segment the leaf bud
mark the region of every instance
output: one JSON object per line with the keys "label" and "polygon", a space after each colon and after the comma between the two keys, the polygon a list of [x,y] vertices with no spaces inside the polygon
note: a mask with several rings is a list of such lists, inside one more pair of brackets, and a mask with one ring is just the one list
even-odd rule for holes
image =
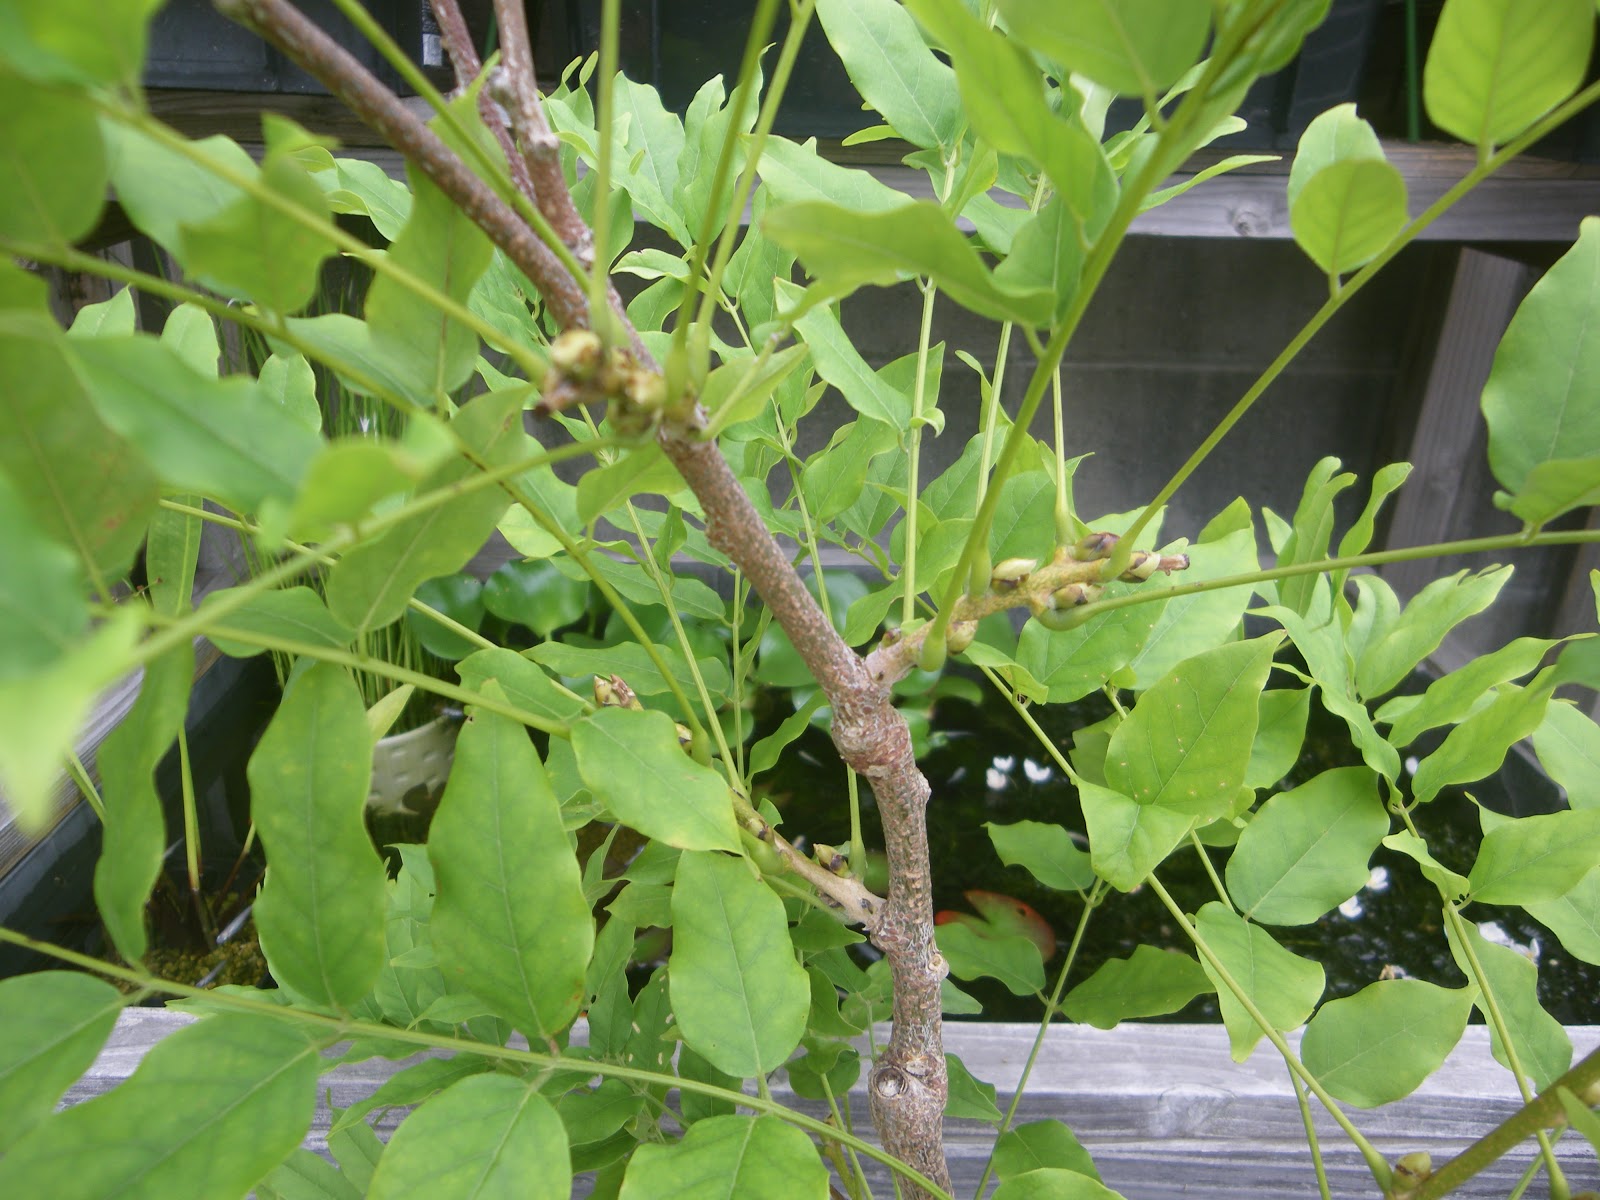
{"label": "leaf bud", "polygon": [[564,375],[573,380],[586,381],[594,377],[602,362],[604,351],[603,341],[593,330],[576,328],[563,331],[550,345],[550,359],[553,366]]}
{"label": "leaf bud", "polygon": [[1394,1173],[1398,1182],[1404,1187],[1414,1187],[1426,1181],[1432,1175],[1431,1156],[1427,1151],[1418,1151],[1405,1154],[1397,1161]]}
{"label": "leaf bud", "polygon": [[1039,565],[1037,559],[1019,558],[1008,558],[995,565],[990,574],[989,581],[992,588],[999,593],[1015,590]]}
{"label": "leaf bud", "polygon": [[1093,614],[1080,603],[1070,607],[1060,608],[1047,608],[1034,614],[1036,620],[1047,629],[1056,632],[1067,631],[1085,622]]}
{"label": "leaf bud", "polygon": [[947,644],[948,652],[952,654],[959,654],[965,651],[973,642],[978,624],[972,621],[957,621],[951,623],[947,635]]}
{"label": "leaf bud", "polygon": [[1090,532],[1073,546],[1073,557],[1078,561],[1083,562],[1103,560],[1111,554],[1118,541],[1118,535],[1108,532]]}
{"label": "leaf bud", "polygon": [[975,553],[966,589],[969,594],[978,595],[988,590],[991,586],[992,559],[986,547],[980,549]]}
{"label": "leaf bud", "polygon": [[935,631],[930,628],[929,635],[925,638],[919,661],[919,668],[925,672],[936,673],[944,668],[948,655],[948,645],[946,633],[941,632],[935,637]]}
{"label": "leaf bud", "polygon": [[659,410],[665,405],[668,393],[666,380],[658,373],[642,369],[629,372],[624,382],[623,391],[628,400],[640,408],[649,411]]}
{"label": "leaf bud", "polygon": [[1159,555],[1148,551],[1135,551],[1121,577],[1124,581],[1141,581],[1148,580],[1160,566],[1161,559]]}

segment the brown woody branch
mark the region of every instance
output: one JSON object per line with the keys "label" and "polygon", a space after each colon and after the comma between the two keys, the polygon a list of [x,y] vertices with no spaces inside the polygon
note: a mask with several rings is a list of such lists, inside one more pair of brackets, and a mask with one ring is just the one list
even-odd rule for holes
{"label": "brown woody branch", "polygon": [[[925,818],[929,787],[916,765],[908,727],[892,705],[888,684],[873,678],[863,660],[838,636],[757,513],[714,442],[697,436],[705,415],[696,410],[686,419],[663,422],[657,438],[701,504],[709,541],[744,571],[823,689],[833,710],[833,738],[843,760],[871,783],[882,816],[891,883],[872,936],[890,964],[894,988],[893,1031],[869,1078],[873,1119],[886,1149],[948,1189],[941,1129],[947,1084],[941,1032],[940,983],[948,970],[935,945]],[[220,10],[252,27],[327,86],[444,192],[501,248],[543,294],[548,310],[564,329],[590,327],[585,291],[513,210],[388,90],[285,0],[215,0]],[[560,230],[551,213],[572,202],[541,133],[549,134],[537,101],[523,25],[521,45],[505,47],[520,69],[505,85],[531,103],[512,102],[512,129],[525,152],[539,210]],[[497,0],[505,39],[508,13],[521,8],[513,0]],[[631,325],[627,327],[642,362],[649,362]],[[926,1194],[913,1186],[904,1193],[913,1200]],[[547,172],[561,185],[546,184]]]}

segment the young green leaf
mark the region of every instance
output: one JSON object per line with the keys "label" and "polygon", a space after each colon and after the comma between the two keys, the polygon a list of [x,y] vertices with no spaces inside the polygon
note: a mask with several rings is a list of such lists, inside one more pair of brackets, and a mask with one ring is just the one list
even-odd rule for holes
{"label": "young green leaf", "polygon": [[671,899],[674,939],[668,974],[672,1006],[685,1042],[721,1071],[743,1078],[770,1072],[783,1063],[801,1039],[810,1007],[811,987],[790,943],[782,900],[755,877],[743,859],[695,851],[681,857]]}
{"label": "young green leaf", "polygon": [[994,1147],[993,1162],[996,1175],[1003,1181],[1030,1171],[1045,1169],[1068,1171],[1099,1181],[1100,1177],[1088,1152],[1069,1128],[1060,1121],[1051,1119],[1032,1122],[1016,1126],[1001,1134]]}
{"label": "young green leaf", "polygon": [[[262,652],[273,639],[339,650],[348,647],[355,633],[333,617],[315,591],[308,587],[298,586],[255,593],[243,604],[217,619],[217,623],[207,628],[207,636],[226,654],[237,657],[249,657]],[[208,594],[199,609],[202,615],[232,601],[239,589],[222,589]]]}
{"label": "young green leaf", "polygon": [[1197,961],[1188,955],[1143,945],[1136,947],[1129,958],[1107,960],[1090,977],[1074,987],[1062,1001],[1062,1011],[1069,1019],[1101,1029],[1113,1029],[1120,1021],[1179,1012],[1196,997],[1216,989]]}
{"label": "young green leaf", "polygon": [[1106,762],[1107,785],[1143,805],[1156,805],[1205,822],[1225,814],[1242,785],[1256,731],[1260,696],[1281,634],[1225,645],[1188,658],[1146,692],[1112,736]]}
{"label": "young green leaf", "polygon": [[1541,764],[1552,779],[1566,790],[1572,808],[1600,808],[1600,788],[1595,785],[1600,778],[1600,726],[1580,709],[1566,703],[1551,703],[1546,710],[1544,719],[1532,734],[1534,748]]}
{"label": "young green leaf", "polygon": [[[487,1001],[497,1013],[533,1039],[549,1039],[568,1026],[582,1003],[585,972],[594,943],[594,922],[583,893],[578,864],[563,829],[559,804],[524,728],[508,718],[478,710],[460,733],[448,784],[429,834],[428,851],[438,885],[431,928],[446,979]],[[495,699],[504,694],[491,682],[484,692]]]}
{"label": "young green leaf", "polygon": [[957,1055],[946,1052],[948,1089],[945,1111],[946,1118],[977,1120],[996,1126],[1002,1119],[1002,1115],[995,1102],[997,1093],[994,1085],[985,1083],[973,1076]]}
{"label": "young green leaf", "polygon": [[887,286],[913,275],[927,276],[960,305],[996,320],[1014,320],[1036,327],[1048,324],[1055,297],[1038,286],[1010,284],[989,272],[951,216],[931,202],[907,201],[897,208],[871,213],[854,212],[826,202],[800,202],[768,210],[762,232],[796,254],[809,272],[832,290],[847,292],[864,285]]}
{"label": "young green leaf", "polygon": [[1372,128],[1355,115],[1355,104],[1337,106],[1314,119],[1303,135],[1288,185],[1291,230],[1302,250],[1326,273],[1335,278],[1361,266],[1383,250],[1404,225],[1408,215],[1405,179],[1386,160]]}
{"label": "young green leaf", "polygon": [[49,1115],[68,1088],[92,1064],[114,1028],[124,998],[107,983],[80,972],[44,971],[0,981],[0,1156],[21,1142],[37,1123]]}
{"label": "young green leaf", "polygon": [[1038,947],[1032,939],[1022,934],[990,935],[980,933],[968,924],[949,923],[938,926],[935,932],[938,949],[948,962],[951,975],[958,979],[996,978],[1016,995],[1030,995],[1043,989],[1045,985],[1042,959]]}
{"label": "young green leaf", "polygon": [[147,48],[149,23],[161,0],[131,0],[109,7],[97,0],[64,0],[46,5],[9,4],[5,13],[6,35],[0,57],[19,76],[42,83],[133,85],[138,81]]}
{"label": "young green leaf", "polygon": [[694,236],[672,199],[679,183],[679,162],[686,144],[683,123],[664,107],[655,88],[635,83],[619,72],[615,80],[613,94],[615,133],[626,135],[613,158],[613,164],[627,164],[614,176],[614,182],[628,192],[637,207],[653,224],[671,234],[681,245],[688,246]]}
{"label": "young green leaf", "polygon": [[[553,640],[536,645],[527,652],[527,657],[566,677],[620,674],[639,696],[656,696],[670,691],[672,685],[639,643],[626,642],[604,648],[569,645]],[[721,660],[707,657],[696,660],[700,676],[710,694],[717,699],[726,696],[730,683],[727,667]],[[675,679],[685,690],[693,691],[696,683],[682,651],[677,645],[655,647]]]}
{"label": "young green leaf", "polygon": [[1369,860],[1391,824],[1378,792],[1378,777],[1364,766],[1329,769],[1298,787],[1271,797],[1242,832],[1225,870],[1228,892],[1244,917],[1270,925],[1307,925],[1358,892],[1369,880]]}
{"label": "young green leaf", "polygon": [[291,500],[321,439],[262,394],[256,380],[236,376],[218,380],[196,373],[170,345],[145,335],[124,338],[72,339],[69,345],[79,377],[104,422],[133,443],[172,489],[201,493],[241,512],[255,512],[264,499]]}
{"label": "young green leaf", "polygon": [[897,0],[818,0],[816,14],[860,95],[892,125],[897,135],[919,147],[949,150],[955,146],[966,123],[953,71],[936,57],[922,39],[914,21]]}
{"label": "young green leaf", "polygon": [[1427,730],[1460,721],[1498,685],[1524,676],[1534,671],[1555,642],[1547,639],[1519,638],[1493,652],[1476,658],[1466,665],[1433,681],[1421,696],[1395,697],[1378,709],[1375,719],[1391,724],[1389,739],[1396,746],[1405,747]]}
{"label": "young green leaf", "polygon": [[828,1173],[808,1135],[772,1116],[722,1115],[696,1121],[678,1143],[645,1143],[631,1156],[622,1184],[619,1200],[699,1200],[712,1193],[725,1200],[767,1200],[779,1196],[796,1200],[826,1200],[829,1193]]}
{"label": "young green leaf", "polygon": [[620,821],[646,836],[686,850],[739,850],[739,839],[725,780],[715,771],[694,761],[679,743],[672,719],[662,712],[605,707],[572,726],[571,740],[583,779],[598,800]]}
{"label": "young green leaf", "polygon": [[300,1144],[315,1109],[317,1075],[324,1064],[317,1045],[293,1024],[249,1015],[212,1015],[169,1036],[152,1048],[125,1084],[47,1119],[0,1161],[0,1193],[9,1196],[62,1196],[69,1179],[71,1195],[149,1200],[176,1195],[241,1196]]}
{"label": "young green leaf", "polygon": [[1485,835],[1468,879],[1471,900],[1491,904],[1516,905],[1553,900],[1571,891],[1600,861],[1600,808],[1529,816],[1486,825]]}
{"label": "young green leaf", "polygon": [[1408,1096],[1441,1065],[1463,1035],[1476,993],[1475,988],[1446,989],[1420,980],[1396,979],[1375,982],[1352,996],[1333,1000],[1323,1005],[1307,1026],[1301,1045],[1302,1062],[1334,1097],[1358,1107],[1376,1107]]}
{"label": "young green leaf", "polygon": [[275,978],[314,1003],[344,1007],[357,1002],[372,985],[384,961],[385,869],[364,828],[364,808],[371,775],[371,739],[359,690],[343,667],[319,662],[292,678],[277,712],[248,764],[253,817],[272,868],[255,906],[255,920]]}
{"label": "young green leaf", "polygon": [[[768,137],[759,164],[764,193],[770,193],[770,199],[779,203],[791,203],[807,200],[828,201],[855,212],[877,212],[900,207],[908,200],[904,193],[881,182],[867,170],[842,166],[829,162],[818,154],[814,142],[798,144],[779,137]],[[753,226],[746,240],[753,234],[759,238],[758,227]],[[771,277],[762,285],[770,291]],[[785,279],[788,272],[779,271]]]}
{"label": "young green leaf", "polygon": [[148,945],[144,911],[160,871],[167,840],[161,800],[155,786],[154,773],[185,722],[196,659],[191,643],[183,642],[147,665],[134,708],[107,736],[97,755],[105,810],[101,854],[94,871],[94,895],[106,929],[119,953],[130,963],[143,957]]}
{"label": "young green leaf", "polygon": [[1558,1088],[1556,1094],[1565,1112],[1571,1128],[1586,1138],[1600,1155],[1600,1119],[1595,1112],[1565,1088]]}
{"label": "young green leaf", "polygon": [[[811,351],[817,375],[837,389],[856,412],[897,432],[910,426],[910,397],[889,385],[868,365],[845,334],[836,315],[828,308],[814,308],[795,322],[795,328]],[[800,289],[780,279],[776,284],[779,297],[791,303],[800,293]]]}
{"label": "young green leaf", "polygon": [[1423,97],[1429,118],[1442,129],[1479,148],[1481,156],[1515,136],[1572,93],[1584,81],[1594,34],[1594,6],[1586,0],[1551,0],[1540,7],[1538,21],[1527,20],[1527,10],[1515,0],[1448,0],[1442,11],[1428,53],[1423,80]]}
{"label": "young green leaf", "polygon": [[514,1196],[535,1200],[566,1200],[572,1185],[567,1139],[560,1117],[531,1081],[500,1074],[484,1074],[462,1080],[418,1108],[398,1127],[379,1161],[367,1195],[373,1200],[395,1200],[426,1195],[437,1200],[494,1200]]}
{"label": "young green leaf", "polygon": [[27,510],[19,490],[6,475],[0,473],[0,556],[7,568],[0,580],[0,679],[22,678],[67,653],[89,625],[89,612],[84,602],[84,571],[72,552],[46,534]]}
{"label": "young green leaf", "polygon": [[1062,891],[1085,890],[1093,883],[1094,875],[1088,854],[1075,844],[1067,830],[1058,825],[1029,821],[1022,821],[1012,824],[985,823],[990,839],[1003,863],[1022,867],[1047,887]]}
{"label": "young green leaf", "polygon": [[1502,338],[1480,401],[1489,432],[1488,455],[1495,478],[1511,493],[1520,494],[1532,483],[1544,490],[1548,479],[1531,480],[1532,473],[1543,464],[1591,456],[1600,442],[1600,344],[1595,331],[1600,322],[1600,217],[1583,220],[1577,241],[1527,294]]}
{"label": "young green leaf", "polygon": [[1423,839],[1407,830],[1403,830],[1381,839],[1385,847],[1407,856],[1417,863],[1424,876],[1437,887],[1443,900],[1452,902],[1465,895],[1469,887],[1467,878],[1445,867],[1435,859],[1426,843]]}
{"label": "young green leaf", "polygon": [[1441,746],[1420,763],[1412,780],[1413,797],[1420,803],[1430,801],[1447,785],[1474,782],[1498,770],[1509,748],[1538,728],[1548,708],[1552,686],[1547,679],[1552,668],[1548,668],[1526,686],[1504,685],[1495,698],[1453,729]]}
{"label": "young green leaf", "polygon": [[1472,575],[1465,571],[1431,582],[1406,605],[1398,620],[1389,629],[1374,637],[1361,649],[1356,665],[1355,683],[1362,698],[1380,697],[1398,685],[1422,659],[1434,651],[1457,624],[1490,606],[1513,572],[1511,567],[1495,567]]}
{"label": "young green leaf", "polygon": [[42,96],[39,86],[7,73],[0,73],[0,103],[10,115],[0,126],[0,161],[6,162],[9,186],[0,190],[0,235],[23,242],[69,245],[93,229],[105,204],[107,175],[106,154],[97,125],[94,106],[82,97],[66,91],[49,91]]}
{"label": "young green leaf", "polygon": [[1138,886],[1192,828],[1196,818],[1165,806],[1138,803],[1115,790],[1080,780],[1078,786],[1090,843],[1091,862],[1096,873],[1119,890],[1127,892]]}
{"label": "young green leaf", "polygon": [[1245,786],[1257,789],[1274,787],[1297,762],[1304,743],[1310,708],[1311,688],[1263,690],[1260,699],[1257,731],[1244,781]]}
{"label": "young green leaf", "polygon": [[1120,1194],[1109,1189],[1097,1180],[1074,1170],[1051,1168],[1041,1168],[1017,1174],[1004,1181],[993,1194],[992,1200],[1123,1200]]}
{"label": "young green leaf", "polygon": [[1121,95],[1141,96],[1151,103],[1200,59],[1210,28],[1212,6],[1204,0],[999,0],[998,7],[1012,33],[1033,49]]}
{"label": "young green leaf", "polygon": [[1529,914],[1552,931],[1568,954],[1583,962],[1600,965],[1600,866],[1584,876],[1571,890],[1553,900],[1530,902],[1524,906]]}
{"label": "young green leaf", "polygon": [[297,1149],[265,1178],[257,1184],[254,1193],[256,1200],[360,1200],[365,1194],[332,1163],[302,1147]]}
{"label": "young green leaf", "polygon": [[[1222,643],[1233,634],[1253,596],[1249,587],[1234,587],[1172,598],[1162,605],[1151,633],[1129,664],[1136,673],[1135,688],[1149,688],[1186,659]],[[1246,524],[1211,540],[1203,532],[1200,541],[1188,550],[1190,566],[1181,577],[1186,584],[1259,570],[1254,530],[1249,520],[1248,509],[1240,502]]]}
{"label": "young green leaf", "polygon": [[[380,628],[399,618],[422,581],[459,570],[484,542],[507,507],[506,495],[499,488],[487,488],[442,504],[403,521],[344,555],[331,571],[327,585],[328,607],[340,621],[360,631]],[[461,406],[450,427],[472,453],[489,467],[511,464],[525,455],[526,439],[522,429],[522,391],[491,392]],[[462,456],[454,458],[430,474],[418,488],[421,493],[449,487],[477,473],[475,465]]]}
{"label": "young green leaf", "polygon": [[[1195,922],[1199,937],[1274,1028],[1281,1032],[1298,1028],[1314,1010],[1326,984],[1322,966],[1294,954],[1280,946],[1266,930],[1246,921],[1215,900],[1201,907]],[[1221,1012],[1228,1031],[1234,1061],[1244,1062],[1265,1034],[1211,964],[1202,956],[1201,963],[1217,990]]]}

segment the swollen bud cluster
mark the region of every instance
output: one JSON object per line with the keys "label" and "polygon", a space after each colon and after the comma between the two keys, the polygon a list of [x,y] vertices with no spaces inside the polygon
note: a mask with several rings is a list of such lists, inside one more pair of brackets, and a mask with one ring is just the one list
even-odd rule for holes
{"label": "swollen bud cluster", "polygon": [[552,407],[565,407],[553,398],[565,393],[567,401],[606,398],[612,427],[623,438],[644,437],[652,434],[667,404],[669,392],[664,376],[659,372],[641,365],[631,350],[621,346],[607,349],[600,335],[589,329],[569,329],[560,334],[550,345],[550,367],[543,384],[544,395]]}

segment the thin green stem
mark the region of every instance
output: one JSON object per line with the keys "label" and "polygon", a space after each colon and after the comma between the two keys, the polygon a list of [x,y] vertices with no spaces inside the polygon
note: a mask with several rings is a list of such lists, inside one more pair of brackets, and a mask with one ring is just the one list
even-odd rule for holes
{"label": "thin green stem", "polygon": [[921,1173],[873,1145],[849,1133],[771,1100],[688,1078],[601,1061],[526,1050],[429,1033],[425,1031],[303,1011],[296,1008],[233,993],[212,991],[165,980],[135,968],[116,965],[0,927],[0,940],[66,962],[88,971],[124,980],[147,990],[205,1002],[210,1007],[325,1029],[336,1040],[363,1037],[415,1045],[420,1048],[468,1054],[492,1061],[516,1063],[548,1071],[571,1071],[588,1078],[597,1075],[653,1086],[692,1092],[781,1119],[820,1138],[834,1139],[888,1167],[892,1172],[925,1189],[938,1200],[952,1200],[951,1196]]}
{"label": "thin green stem", "polygon": [[1542,1155],[1536,1154],[1525,1169],[1514,1188],[1508,1195],[1507,1200],[1520,1200],[1538,1174],[1544,1162]]}
{"label": "thin green stem", "polygon": [[[1448,901],[1443,907],[1443,914],[1465,956],[1472,981],[1478,988],[1482,1001],[1482,1009],[1506,1056],[1506,1063],[1513,1076],[1525,1105],[1534,1102],[1535,1093],[1522,1064],[1503,1012],[1457,908]],[[1565,1185],[1565,1180],[1546,1132],[1541,1129],[1536,1132],[1537,1142],[1551,1180],[1552,1194]]]}
{"label": "thin green stem", "polygon": [[791,21],[750,142],[749,154],[729,210],[730,216],[719,239],[711,271],[705,285],[696,319],[697,324],[709,331],[713,304],[720,293],[722,277],[732,253],[740,222],[734,217],[742,213],[754,186],[757,166],[783,97],[817,0],[799,0],[799,4],[791,6]]}
{"label": "thin green stem", "polygon": [[[1029,1080],[1065,990],[1065,985],[1080,949],[1092,913],[1102,900],[1109,886],[1097,877],[1088,894],[1065,958],[1058,972],[1035,1038],[1004,1116],[996,1134],[997,1140],[1010,1129],[1024,1095]],[[983,1200],[985,1189],[994,1167],[994,1151],[992,1147],[974,1194],[974,1200]]]}
{"label": "thin green stem", "polygon": [[1062,390],[1061,368],[1058,364],[1052,375],[1052,400],[1055,442],[1056,493],[1054,511],[1055,542],[1058,547],[1071,546],[1077,539],[1068,494],[1068,477],[1065,447],[1064,409]]}
{"label": "thin green stem", "polygon": [[1217,977],[1280,1053],[1289,1068],[1322,1103],[1360,1152],[1380,1188],[1386,1192],[1391,1188],[1392,1172],[1384,1158],[1343,1112],[1334,1099],[1301,1063],[1285,1039],[1216,955],[1165,888],[1152,872],[1146,881]]}
{"label": "thin green stem", "polygon": [[180,725],[176,739],[179,756],[180,780],[180,800],[184,830],[186,868],[191,900],[206,939],[214,941],[216,932],[209,905],[204,898],[201,877],[201,841],[191,759],[186,728]]}
{"label": "thin green stem", "polygon": [[1189,839],[1222,904],[1231,911],[1236,911],[1223,883],[1209,857],[1207,850],[1195,831],[1191,829]]}
{"label": "thin green stem", "polygon": [[[904,520],[906,524],[903,568],[902,624],[909,625],[914,618],[917,593],[916,572],[918,529],[920,449],[927,361],[931,338],[932,319],[937,289],[928,279],[919,282],[923,297],[907,450],[907,488]],[[946,192],[949,185],[952,170],[946,168]]]}
{"label": "thin green stem", "polygon": [[1123,536],[1119,549],[1107,562],[1108,579],[1120,573],[1137,536],[1275,380],[1318,331],[1397,254],[1473,188],[1528,147],[1600,97],[1600,83],[1591,84],[1492,155],[1484,159],[1397,234],[1379,255],[1343,283],[1292,339],[1143,510]]}
{"label": "thin green stem", "polygon": [[[615,78],[617,70],[620,12],[620,0],[602,0],[598,76],[596,188],[593,193],[595,200],[590,224],[593,232],[594,259],[589,272],[589,302],[592,324],[601,329],[602,314],[608,314],[609,263],[607,259],[610,242],[610,203],[615,124]],[[609,328],[614,322],[607,320],[606,341],[613,340]]]}
{"label": "thin green stem", "polygon": [[1320,1200],[1332,1200],[1320,1144],[1307,1094],[1301,1081],[1290,1068],[1288,1072],[1302,1121],[1307,1144],[1311,1154],[1319,1191]]}
{"label": "thin green stem", "polygon": [[858,777],[855,771],[847,765],[846,771],[850,829],[850,847],[849,860],[851,872],[856,878],[865,880],[867,867],[867,853],[862,828]]}
{"label": "thin green stem", "polygon": [[[871,1190],[860,1164],[859,1158],[852,1147],[844,1146],[844,1151],[848,1160],[849,1172],[846,1180],[852,1200],[870,1200]],[[818,1077],[833,1119],[837,1126],[842,1129],[848,1129],[849,1125],[838,1103],[826,1073],[820,1073]]]}

